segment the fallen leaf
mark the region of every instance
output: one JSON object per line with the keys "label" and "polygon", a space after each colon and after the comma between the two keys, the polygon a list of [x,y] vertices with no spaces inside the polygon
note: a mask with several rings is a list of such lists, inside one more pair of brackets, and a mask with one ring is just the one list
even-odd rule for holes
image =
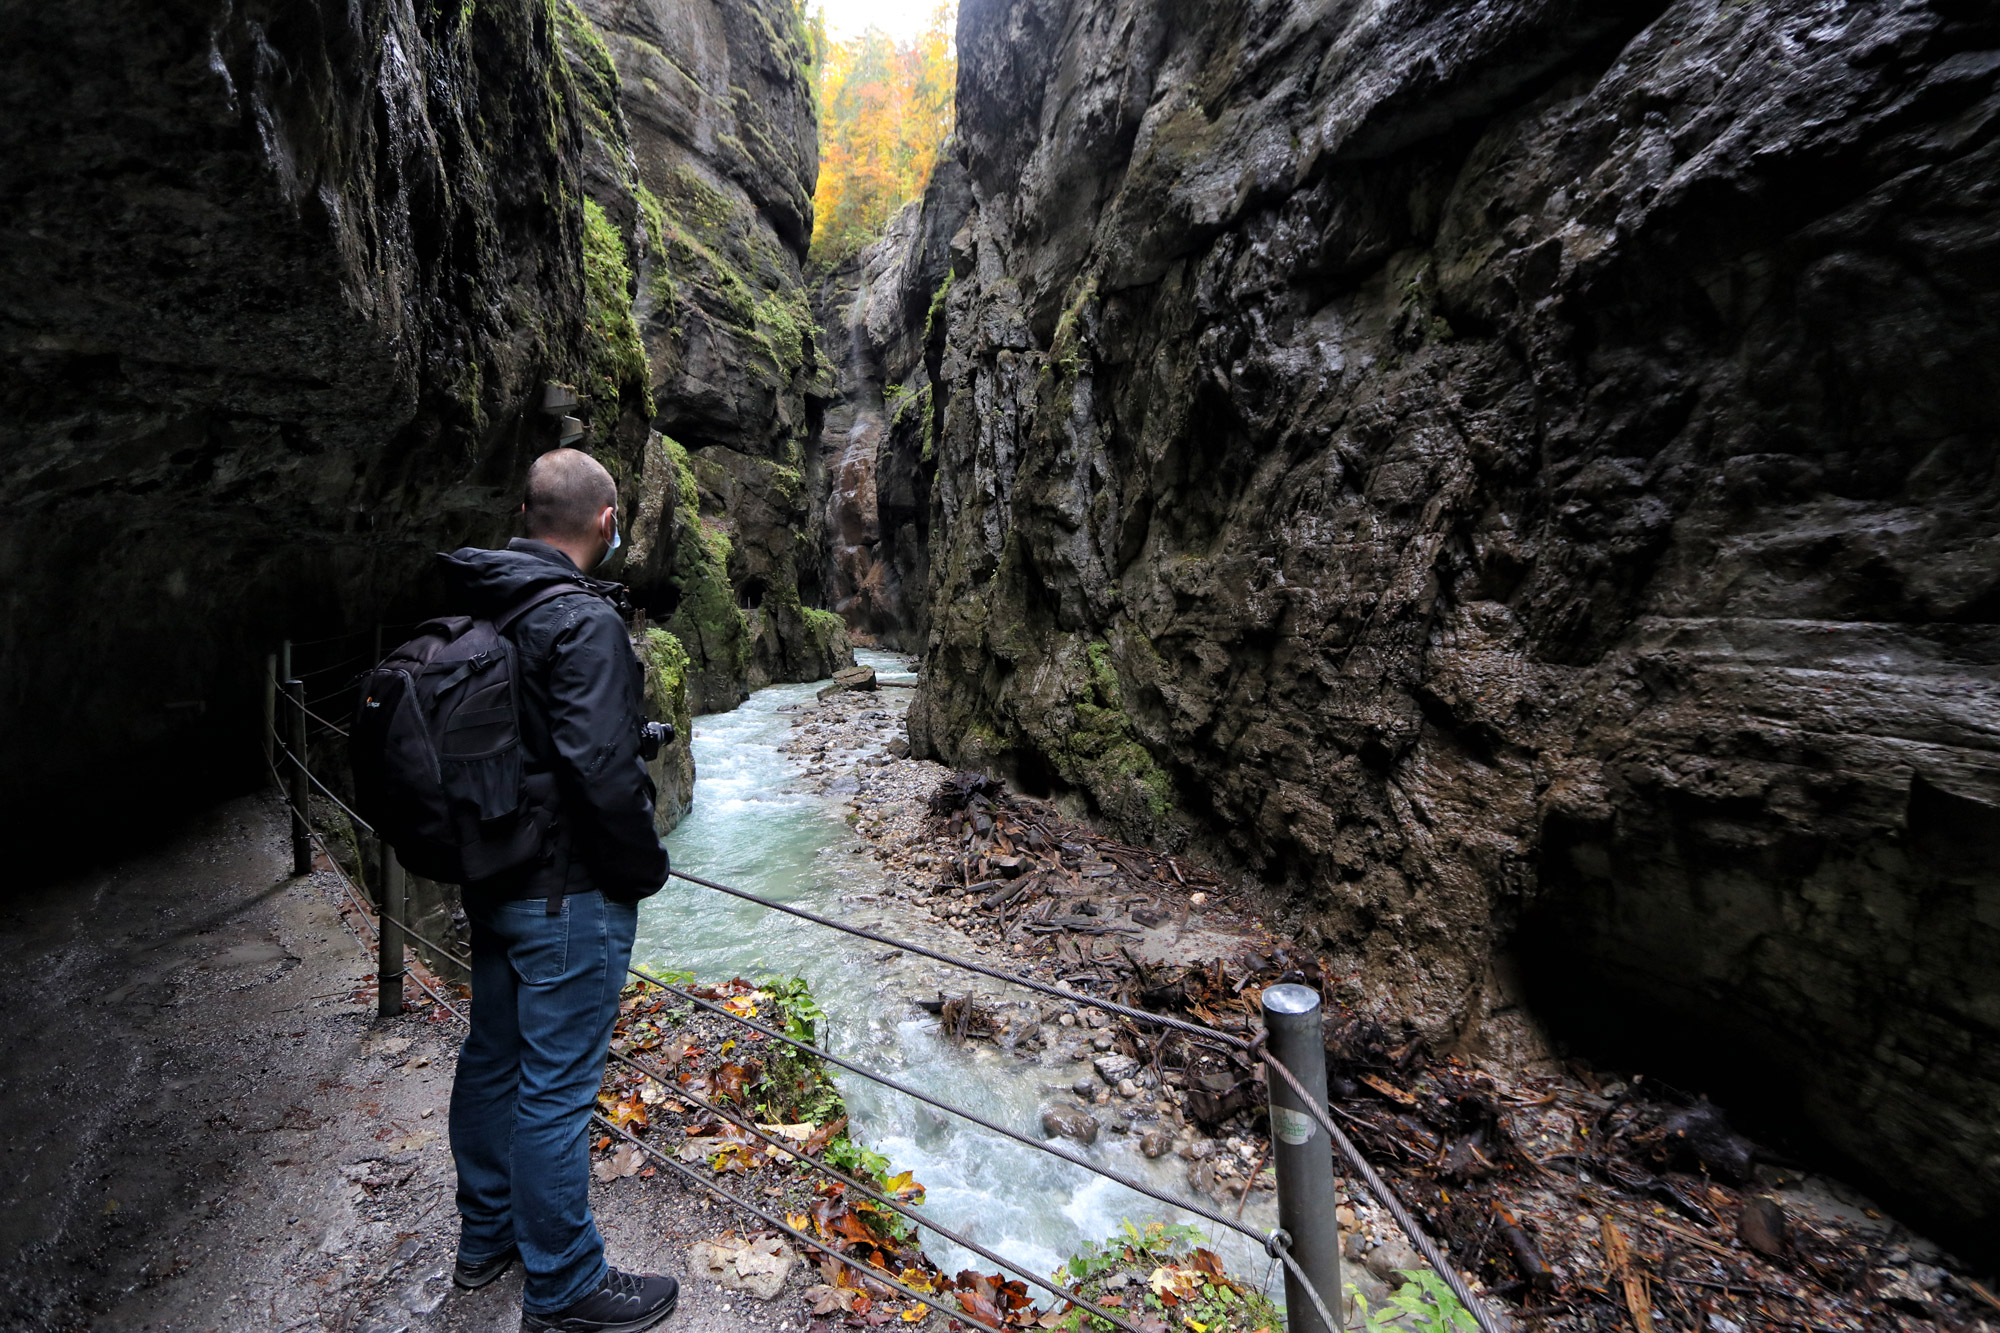
{"label": "fallen leaf", "polygon": [[714,1072],[714,1085],[717,1093],[740,1104],[745,1103],[745,1085],[751,1081],[750,1072],[745,1066],[728,1062]]}
{"label": "fallen leaf", "polygon": [[719,1173],[733,1173],[746,1174],[756,1170],[756,1162],[747,1149],[740,1144],[730,1144],[717,1154],[709,1164],[711,1169]]}
{"label": "fallen leaf", "polygon": [[818,1126],[808,1122],[796,1124],[759,1124],[758,1128],[768,1134],[794,1141],[805,1141],[811,1138]]}
{"label": "fallen leaf", "polygon": [[890,1177],[883,1183],[883,1191],[903,1201],[923,1202],[926,1191],[924,1186],[914,1181],[912,1172],[906,1170]]}
{"label": "fallen leaf", "polygon": [[847,1122],[845,1117],[839,1117],[822,1125],[806,1140],[802,1152],[808,1156],[818,1155],[846,1126]]}

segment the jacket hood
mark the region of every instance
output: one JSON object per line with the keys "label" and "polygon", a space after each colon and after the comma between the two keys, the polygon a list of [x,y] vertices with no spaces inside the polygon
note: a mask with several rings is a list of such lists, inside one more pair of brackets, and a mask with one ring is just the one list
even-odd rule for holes
{"label": "jacket hood", "polygon": [[446,583],[449,609],[454,613],[491,618],[532,593],[557,583],[576,583],[608,596],[618,586],[581,574],[567,556],[545,543],[517,537],[503,550],[466,547],[438,557]]}

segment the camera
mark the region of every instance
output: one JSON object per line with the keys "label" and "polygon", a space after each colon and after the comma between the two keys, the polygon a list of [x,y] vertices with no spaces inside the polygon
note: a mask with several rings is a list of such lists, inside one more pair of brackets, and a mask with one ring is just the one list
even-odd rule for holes
{"label": "camera", "polygon": [[649,762],[657,757],[662,747],[672,743],[676,737],[676,730],[673,724],[664,722],[646,722],[641,724],[639,730],[640,740],[639,749],[641,757]]}

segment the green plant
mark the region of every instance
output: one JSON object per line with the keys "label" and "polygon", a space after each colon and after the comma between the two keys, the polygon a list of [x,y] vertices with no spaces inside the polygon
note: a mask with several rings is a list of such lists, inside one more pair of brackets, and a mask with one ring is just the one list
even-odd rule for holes
{"label": "green plant", "polygon": [[1362,1328],[1368,1333],[1394,1329],[1398,1333],[1477,1333],[1477,1322],[1441,1278],[1428,1269],[1398,1270],[1406,1282],[1387,1301],[1380,1310],[1370,1310],[1366,1297],[1352,1284],[1346,1288],[1354,1300]]}
{"label": "green plant", "polygon": [[758,983],[759,989],[770,994],[782,1018],[785,1033],[794,1040],[817,1045],[819,1026],[826,1016],[811,993],[809,985],[803,977],[782,978],[772,977]]}
{"label": "green plant", "polygon": [[846,1135],[842,1135],[829,1144],[823,1156],[828,1164],[851,1175],[859,1176],[878,1184],[891,1176],[891,1163],[885,1156],[861,1145]]}
{"label": "green plant", "polygon": [[[1191,1333],[1267,1333],[1282,1327],[1282,1315],[1267,1298],[1224,1275],[1215,1256],[1202,1248],[1205,1236],[1190,1226],[1152,1223],[1142,1229],[1129,1221],[1122,1222],[1118,1233],[1103,1242],[1086,1246],[1055,1273],[1057,1280],[1072,1283],[1083,1294],[1094,1297],[1107,1291],[1106,1279],[1121,1270],[1138,1279],[1144,1309],[1167,1320],[1166,1327]],[[1072,1309],[1054,1326],[1074,1332],[1110,1329],[1114,1326],[1080,1309]]]}

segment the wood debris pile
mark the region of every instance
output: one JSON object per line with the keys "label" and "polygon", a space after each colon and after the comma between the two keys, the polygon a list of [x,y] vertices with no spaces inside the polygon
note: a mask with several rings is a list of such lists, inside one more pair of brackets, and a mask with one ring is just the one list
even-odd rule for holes
{"label": "wood debris pile", "polygon": [[[1965,1267],[1865,1207],[1822,1206],[1825,1184],[1774,1158],[1732,1128],[1718,1106],[1645,1077],[1603,1078],[1573,1061],[1559,1074],[1480,1070],[1336,1006],[1328,1012],[1327,1051],[1332,1109],[1351,1137],[1453,1259],[1532,1328],[1740,1333],[1754,1326],[1832,1333],[1929,1327],[2000,1332],[2000,1301]],[[1190,862],[1105,839],[978,775],[958,775],[940,788],[929,806],[942,848],[932,892],[957,897],[959,928],[1010,943],[1034,941],[1021,965],[1090,995],[1251,1037],[1260,1027],[1257,1004],[1266,985],[1293,980],[1332,994],[1320,959],[1239,916],[1230,922],[1244,940],[1233,952],[1201,962],[1147,965],[1125,942],[1163,925],[1183,928],[1191,910],[1228,894],[1223,880]],[[1267,1145],[1265,1070],[1239,1050],[1099,1012],[1112,1047],[1152,1072],[1180,1120],[1217,1136],[1235,1135]],[[1395,1239],[1396,1251],[1413,1266],[1417,1256]]]}

